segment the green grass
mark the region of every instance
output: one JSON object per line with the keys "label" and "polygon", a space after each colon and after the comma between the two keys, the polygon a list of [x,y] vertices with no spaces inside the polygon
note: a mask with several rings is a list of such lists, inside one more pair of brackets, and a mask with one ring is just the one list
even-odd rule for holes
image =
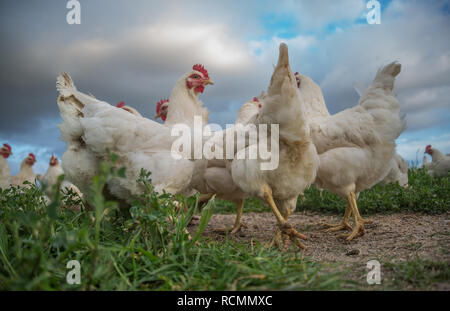
{"label": "green grass", "polygon": [[[405,189],[397,184],[378,185],[361,193],[357,203],[361,213],[365,214],[402,212],[418,212],[428,214],[438,214],[447,213],[450,208],[450,175],[442,178],[431,178],[423,169],[413,168],[409,170],[409,187]],[[346,207],[346,201],[334,194],[324,190],[321,198],[319,191],[313,186],[305,191],[305,201],[299,199],[297,205],[297,211],[305,210],[323,213],[343,214]],[[258,199],[248,198],[245,204],[245,212],[270,212],[269,208]],[[224,201],[217,201],[216,213],[235,213],[235,208],[234,204]]]}
{"label": "green grass", "polygon": [[[116,157],[112,155],[109,164],[103,163],[100,167],[100,174],[96,176],[85,206],[75,194],[70,192],[62,194],[54,188],[50,202],[44,200],[42,190],[31,184],[28,189],[12,188],[0,191],[0,290],[256,290],[281,289],[332,290],[366,288],[345,277],[348,271],[300,257],[294,253],[282,253],[257,242],[242,244],[227,239],[223,242],[212,241],[201,235],[213,212],[227,213],[234,210],[232,205],[222,201],[218,204],[212,199],[202,211],[200,224],[192,237],[186,231],[186,227],[192,216],[198,212],[197,196],[186,199],[165,194],[159,195],[153,191],[149,174],[143,171],[139,179],[145,190],[140,199],[135,201],[130,210],[120,210],[117,203],[108,201],[102,195],[106,182],[112,178],[122,178],[125,170],[114,168]],[[441,213],[449,209],[449,177],[436,180],[430,178],[421,170],[410,170],[410,187],[407,191],[395,185],[379,186],[362,194],[360,200],[361,209],[365,212],[394,212],[402,210],[420,211],[426,213]],[[392,288],[413,287],[449,278],[448,264],[434,263],[407,263],[387,266],[399,282],[390,284]],[[306,192],[306,201],[299,201],[299,208],[320,212],[342,213],[345,206],[344,201],[329,193],[320,198],[317,190],[311,189]],[[66,283],[67,263],[71,260],[78,260],[81,265],[81,285],[70,285]],[[258,199],[248,199],[245,210],[259,212],[268,210]],[[82,205],[82,211],[73,211],[60,206]]]}
{"label": "green grass", "polygon": [[425,290],[440,289],[439,285],[446,285],[448,290],[450,283],[450,263],[446,262],[432,262],[434,261],[416,259],[404,262],[396,263],[384,263],[383,267],[385,278],[388,281],[384,285],[384,289],[397,289],[397,288]]}
{"label": "green grass", "polygon": [[[192,237],[185,230],[193,214],[197,212],[197,196],[186,199],[165,194],[159,195],[154,192],[148,174],[142,171],[140,179],[146,190],[129,211],[119,210],[116,203],[106,201],[102,194],[105,184],[109,179],[122,177],[125,171],[113,169],[113,165],[103,163],[100,167],[100,174],[95,178],[91,193],[87,197],[87,203],[93,210],[87,210],[84,206],[80,212],[60,208],[60,206],[73,206],[74,202],[82,204],[73,192],[62,195],[54,187],[52,200],[49,204],[43,199],[41,190],[31,184],[29,189],[12,188],[0,191],[0,290],[226,290],[259,289],[291,289],[330,290],[343,288],[349,284],[337,273],[322,273],[323,265],[290,253],[281,253],[275,249],[268,249],[260,243],[240,244],[228,240],[220,243],[208,240],[200,236],[211,216],[216,203],[212,199],[202,211],[200,224]],[[67,263],[71,260],[79,260],[81,267],[81,285],[70,285],[66,283]],[[174,205],[174,200],[178,200],[182,206]],[[187,207],[187,214],[180,211]]]}

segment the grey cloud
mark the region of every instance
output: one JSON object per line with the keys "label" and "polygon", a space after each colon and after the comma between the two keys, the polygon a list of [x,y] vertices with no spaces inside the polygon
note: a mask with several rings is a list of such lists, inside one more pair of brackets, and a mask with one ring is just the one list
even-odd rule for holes
{"label": "grey cloud", "polygon": [[[449,18],[440,14],[440,3],[427,4],[394,0],[382,16],[382,24],[374,26],[362,24],[331,34],[321,29],[333,22],[356,20],[364,8],[364,0],[335,1],[283,1],[279,2],[243,1],[214,2],[210,1],[195,1],[183,5],[176,1],[119,1],[109,2],[94,0],[82,2],[82,25],[70,26],[65,23],[65,1],[15,1],[1,4],[0,34],[3,44],[0,53],[0,93],[2,97],[0,120],[0,139],[8,139],[24,145],[46,146],[49,152],[62,153],[65,144],[58,140],[59,132],[56,126],[59,118],[56,102],[55,78],[62,71],[69,72],[80,90],[113,104],[123,100],[150,118],[154,115],[155,104],[160,98],[168,97],[176,80],[198,62],[205,64],[216,84],[207,88],[201,99],[211,111],[211,122],[233,123],[240,104],[258,95],[267,87],[276,55],[278,42],[264,25],[264,16],[286,12],[296,16],[300,30],[310,34],[288,39],[293,69],[309,75],[322,86],[330,111],[334,113],[355,104],[358,97],[351,84],[355,81],[368,85],[379,67],[392,60],[400,60],[404,65],[396,87],[404,109],[408,113],[409,131],[432,126],[440,126],[447,121],[442,117],[448,109],[450,73],[450,44],[447,38]],[[160,26],[174,27],[180,26],[173,37]],[[261,55],[254,55],[253,45],[262,46]],[[192,30],[195,26],[199,33],[204,31],[200,37],[194,37]],[[426,110],[442,109],[439,116]],[[320,36],[310,31],[319,29]]]}

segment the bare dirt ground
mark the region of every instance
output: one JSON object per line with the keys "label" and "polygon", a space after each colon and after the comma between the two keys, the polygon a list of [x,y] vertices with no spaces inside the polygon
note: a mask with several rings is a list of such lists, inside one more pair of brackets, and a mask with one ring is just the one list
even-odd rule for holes
{"label": "bare dirt ground", "polygon": [[[397,263],[417,260],[450,263],[450,213],[439,215],[426,215],[413,213],[381,214],[366,216],[366,219],[373,220],[372,224],[366,225],[366,234],[352,241],[348,241],[338,237],[343,231],[327,233],[323,232],[322,223],[339,223],[342,216],[322,215],[302,212],[292,214],[289,221],[299,232],[305,234],[308,238],[304,243],[309,249],[299,252],[304,256],[323,263],[328,267],[325,271],[334,272],[340,271],[345,273],[346,278],[359,284],[359,289],[374,290],[437,290],[450,291],[450,280],[421,284],[412,284],[403,283],[394,287],[396,276],[392,270],[383,268],[385,263]],[[238,242],[251,244],[253,240],[265,243],[272,241],[276,228],[276,219],[271,213],[244,213],[243,218],[244,228],[234,235],[228,235],[228,239]],[[234,222],[234,215],[215,214],[211,219],[203,235],[212,240],[223,241],[227,236],[214,230],[231,226]],[[367,261],[377,259],[382,264],[382,285],[371,286],[367,285],[366,278],[368,272]],[[193,234],[198,221],[191,225],[189,229]],[[296,249],[292,245],[290,250]]]}
{"label": "bare dirt ground", "polygon": [[[374,221],[373,224],[366,225],[366,232],[364,236],[359,237],[352,241],[348,241],[338,237],[344,231],[328,233],[323,232],[322,222],[337,223],[341,220],[341,216],[322,215],[307,213],[293,213],[289,219],[290,223],[301,233],[305,234],[309,239],[303,243],[309,248],[303,252],[304,256],[310,257],[314,260],[325,262],[365,263],[369,260],[374,259],[392,262],[417,259],[450,262],[450,232],[449,228],[450,222],[450,213],[439,215],[426,215],[410,213],[372,215],[366,218]],[[276,228],[276,220],[272,213],[243,213],[243,223],[247,226],[239,232],[229,238],[238,242],[249,242],[253,239],[263,242],[269,242],[273,238]],[[227,215],[220,214],[213,215],[203,235],[215,240],[222,240],[226,238],[223,233],[216,233],[215,229],[230,226],[234,223],[234,215]],[[195,223],[189,230],[195,230]]]}

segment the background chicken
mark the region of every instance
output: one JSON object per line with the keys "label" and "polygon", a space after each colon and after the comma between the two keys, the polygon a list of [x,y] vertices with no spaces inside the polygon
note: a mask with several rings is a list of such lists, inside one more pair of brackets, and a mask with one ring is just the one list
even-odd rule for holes
{"label": "background chicken", "polygon": [[[226,159],[220,160],[216,159],[208,160],[208,166],[204,174],[205,190],[204,194],[206,198],[210,198],[215,194],[217,198],[229,201],[234,203],[237,205],[237,209],[235,221],[233,227],[229,228],[221,228],[216,231],[229,232],[233,235],[240,230],[242,225],[241,221],[245,200],[247,194],[239,188],[232,178],[231,171],[231,161]],[[243,126],[254,123],[259,113],[262,106],[257,97],[250,101],[247,102],[239,109],[237,118],[235,122],[235,126]],[[226,140],[226,134],[232,132],[234,128],[229,128],[224,131],[223,136]]]}
{"label": "background chicken", "polygon": [[[52,155],[50,159],[49,166],[44,176],[41,176],[38,174],[37,178],[41,184],[46,186],[46,192],[48,196],[51,195],[53,188],[58,181],[58,179],[61,175],[65,175],[63,169],[57,157]],[[60,190],[64,190],[69,189],[73,192],[78,194],[82,199],[82,195],[79,189],[74,185],[66,180],[63,180],[60,186]]]}
{"label": "background chicken", "polygon": [[392,160],[391,168],[387,176],[383,179],[382,183],[387,184],[394,183],[398,182],[401,187],[407,188],[408,186],[408,163],[400,156],[401,155],[395,154],[393,159]]}
{"label": "background chicken", "polygon": [[400,114],[400,106],[398,100],[392,94],[395,78],[400,72],[401,68],[400,64],[394,62],[379,70],[371,85],[360,99],[358,105],[334,115],[326,117],[321,116],[314,118],[311,124],[312,135],[314,143],[320,156],[320,165],[317,176],[316,182],[319,186],[337,194],[347,200],[348,204],[343,221],[338,225],[326,225],[331,227],[328,231],[333,231],[351,228],[348,222],[352,212],[354,217],[355,226],[350,234],[343,236],[350,240],[364,233],[364,223],[368,222],[361,217],[358,210],[356,201],[360,192],[371,187],[379,182],[388,174],[395,151],[395,140],[406,127],[406,122]]}
{"label": "background chicken", "polygon": [[117,108],[121,108],[137,116],[142,117],[142,115],[135,109],[131,107],[126,105],[125,102],[121,102],[116,105]]}
{"label": "background chicken", "polygon": [[32,167],[35,163],[36,162],[36,158],[34,154],[30,153],[21,163],[20,171],[19,171],[18,175],[12,177],[11,182],[12,186],[23,186],[23,182],[27,181],[34,184],[36,177]]}
{"label": "background chicken", "polygon": [[161,118],[163,122],[165,122],[167,117],[168,110],[169,104],[169,100],[167,99],[162,99],[157,103],[156,108],[156,112],[155,119]]}
{"label": "background chicken", "polygon": [[7,144],[3,144],[3,145],[0,149],[0,188],[3,189],[9,188],[9,187],[11,183],[11,178],[10,167],[7,161],[8,157],[12,154],[12,150],[11,146]]}
{"label": "background chicken", "polygon": [[[126,166],[126,178],[116,178],[110,181],[107,186],[108,191],[113,197],[129,203],[143,192],[142,185],[136,181],[142,168],[152,173],[151,178],[156,191],[161,193],[165,191],[173,194],[188,191],[193,174],[197,166],[196,162],[185,158],[175,159],[172,153],[172,143],[176,137],[171,137],[171,127],[163,125],[110,105],[78,91],[67,74],[62,74],[57,81],[57,88],[60,94],[58,98],[58,104],[63,122],[59,125],[62,138],[67,144],[67,149],[62,158],[64,171],[70,180],[81,189],[84,194],[88,191],[96,172],[99,161],[107,159],[107,149],[120,156],[116,166]],[[181,77],[172,91],[170,99],[176,108],[177,112],[169,111],[167,118],[171,125],[182,123],[192,127],[195,115],[207,116],[207,111],[198,98],[198,94],[203,92],[205,86],[212,83],[206,70],[202,65],[195,65],[191,71]]]}
{"label": "background chicken", "polygon": [[426,153],[432,156],[432,160],[431,164],[427,167],[428,174],[433,177],[439,177],[446,176],[450,170],[450,156],[445,155],[437,149],[432,147],[431,145],[428,145],[425,150],[425,154]]}
{"label": "background chicken", "polygon": [[[314,181],[319,162],[316,150],[310,137],[309,125],[303,110],[303,95],[299,91],[295,78],[290,69],[287,44],[282,43],[280,47],[280,53],[277,66],[274,71],[263,106],[255,122],[257,126],[264,124],[279,124],[279,141],[275,142],[279,145],[279,166],[273,170],[261,170],[260,164],[264,162],[261,158],[256,160],[234,158],[231,168],[233,181],[246,193],[266,200],[276,217],[279,227],[273,243],[281,245],[281,237],[285,237],[285,242],[290,240],[294,242],[301,248],[306,248],[298,239],[306,239],[306,237],[297,232],[287,221],[291,212],[295,210],[298,196]],[[243,152],[247,153],[251,145],[246,148],[238,151],[238,155]],[[271,145],[272,151],[275,145]]]}
{"label": "background chicken", "polygon": [[[239,231],[242,225],[241,220],[246,194],[233,182],[230,169],[231,161],[226,159],[212,159],[208,161],[207,168],[203,174],[204,184],[203,189],[197,190],[202,192],[199,201],[202,202],[208,201],[214,195],[218,198],[232,202],[237,205],[237,212],[234,226],[230,228],[223,228],[216,230],[222,232],[230,232],[232,235]],[[254,97],[253,100],[247,102],[239,109],[237,118],[234,125],[245,125],[250,124],[254,122],[262,106],[257,97]],[[156,105],[157,114],[156,118],[160,117],[164,120],[170,105],[169,100],[162,100]],[[234,130],[233,127],[222,131],[223,139],[226,139],[226,135]]]}

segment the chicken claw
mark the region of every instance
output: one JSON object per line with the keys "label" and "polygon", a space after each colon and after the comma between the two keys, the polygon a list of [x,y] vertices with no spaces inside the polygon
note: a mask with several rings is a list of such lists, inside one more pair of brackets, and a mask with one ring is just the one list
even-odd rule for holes
{"label": "chicken claw", "polygon": [[274,201],[272,196],[271,189],[264,189],[264,195],[267,202],[271,208],[277,220],[278,224],[278,228],[277,234],[275,237],[274,242],[277,243],[276,241],[278,237],[279,233],[285,235],[285,242],[289,241],[287,237],[295,244],[296,244],[298,248],[303,249],[303,250],[307,248],[304,244],[297,240],[300,239],[307,240],[307,237],[305,235],[301,234],[297,231],[288,223],[287,224],[287,219],[290,215],[290,211],[285,211],[284,217],[280,212]]}
{"label": "chicken claw", "polygon": [[[348,197],[349,207],[351,207],[351,213],[353,213],[355,226],[353,229],[352,233],[348,234],[343,234],[339,236],[343,238],[344,238],[348,241],[350,241],[357,237],[357,236],[361,236],[365,234],[365,229],[364,225],[365,223],[369,223],[373,222],[369,220],[364,220],[359,213],[356,201],[356,196],[354,192],[351,192]],[[344,217],[344,221],[345,220],[345,216],[347,216],[347,211],[350,209],[348,208],[347,207],[346,214]]]}
{"label": "chicken claw", "polygon": [[322,225],[328,229],[322,231],[326,233],[332,232],[344,230],[352,230],[352,228],[348,223],[348,222],[343,221],[339,224],[332,224],[326,223]]}
{"label": "chicken claw", "polygon": [[351,205],[348,205],[343,219],[342,220],[340,224],[332,224],[326,223],[322,225],[327,228],[329,228],[323,232],[329,233],[327,232],[333,232],[343,230],[352,230],[352,228],[349,224],[349,219],[351,215],[352,207]]}
{"label": "chicken claw", "polygon": [[271,242],[267,246],[268,249],[274,246],[278,247],[280,250],[285,251],[288,249],[289,242],[292,241],[298,248],[304,250],[308,248],[298,240],[298,238],[302,239],[307,240],[307,237],[302,234],[298,232],[290,225],[286,223],[285,225],[280,225],[275,236]]}
{"label": "chicken claw", "polygon": [[300,239],[307,240],[306,236],[300,233],[295,229],[289,223],[285,223],[283,224],[279,224],[279,227],[283,235],[285,236],[284,244],[286,247],[289,240],[289,239],[299,248],[305,250],[303,249],[307,249],[307,247],[297,239]]}
{"label": "chicken claw", "polygon": [[237,208],[236,216],[234,225],[230,228],[221,228],[214,230],[217,232],[234,234],[240,231],[242,227],[247,227],[241,222],[244,204],[244,200],[241,200],[238,205]]}
{"label": "chicken claw", "polygon": [[225,233],[231,234],[235,234],[240,231],[244,226],[245,229],[246,225],[239,223],[240,224],[236,224],[232,227],[222,228],[218,228],[214,230],[214,232],[221,233],[227,234]]}
{"label": "chicken claw", "polygon": [[363,223],[364,224],[372,224],[373,222],[373,220],[370,220],[364,219],[361,217],[359,217],[359,221]]}
{"label": "chicken claw", "polygon": [[346,238],[347,241],[351,241],[352,240],[356,237],[360,235],[364,235],[365,233],[364,223],[360,222],[358,222],[352,232],[353,233],[347,234],[343,234],[338,237],[345,238]]}

